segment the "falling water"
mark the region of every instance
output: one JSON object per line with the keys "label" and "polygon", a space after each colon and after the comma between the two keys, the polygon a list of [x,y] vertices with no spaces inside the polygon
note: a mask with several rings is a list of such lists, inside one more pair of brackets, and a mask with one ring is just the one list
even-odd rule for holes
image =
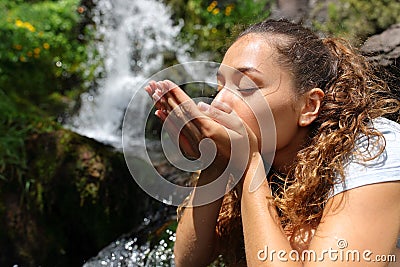
{"label": "falling water", "polygon": [[104,77],[99,83],[100,87],[81,95],[81,108],[78,114],[72,118],[69,123],[72,129],[81,134],[112,145],[117,148],[121,148],[121,129],[124,112],[131,98],[137,92],[143,98],[142,105],[135,107],[136,120],[131,122],[137,130],[131,134],[133,138],[143,135],[141,131],[145,122],[144,106],[150,104],[149,99],[142,90],[138,91],[142,84],[154,73],[161,69],[164,63],[164,55],[168,53],[181,54],[186,50],[176,42],[176,38],[182,25],[173,25],[170,10],[161,2],[154,0],[96,0],[93,19],[96,25],[97,39],[103,41],[96,43],[96,49],[104,61],[104,69],[98,70]]}

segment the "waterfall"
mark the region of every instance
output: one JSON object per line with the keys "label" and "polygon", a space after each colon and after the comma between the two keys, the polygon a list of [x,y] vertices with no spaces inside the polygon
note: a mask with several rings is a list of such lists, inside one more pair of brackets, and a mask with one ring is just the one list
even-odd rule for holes
{"label": "waterfall", "polygon": [[[165,53],[183,54],[185,49],[177,43],[176,38],[182,25],[173,25],[169,8],[159,1],[153,0],[96,0],[92,16],[96,26],[96,39],[101,41],[96,42],[96,48],[105,65],[97,71],[105,78],[100,79],[98,88],[85,93],[81,95],[81,107],[78,113],[70,119],[68,123],[73,130],[81,134],[118,148],[122,147],[121,140],[121,129],[124,112],[133,94],[138,91],[148,77],[162,68]],[[132,123],[138,130],[131,137],[139,137],[144,134],[140,132],[145,122],[144,105],[150,105],[150,100],[144,92],[137,92],[143,98],[142,105],[135,107],[136,118]]]}

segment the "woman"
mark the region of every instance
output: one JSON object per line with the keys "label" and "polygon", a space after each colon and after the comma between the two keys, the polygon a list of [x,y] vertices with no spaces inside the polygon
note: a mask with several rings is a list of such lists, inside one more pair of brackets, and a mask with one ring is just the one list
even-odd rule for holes
{"label": "woman", "polygon": [[[175,253],[176,266],[207,266],[221,254],[228,266],[367,266],[388,266],[389,262],[379,261],[379,255],[399,254],[396,246],[400,225],[400,125],[381,116],[398,113],[399,102],[389,97],[390,92],[385,84],[372,75],[370,67],[361,56],[357,55],[345,41],[338,39],[321,39],[300,25],[284,21],[267,20],[251,26],[243,32],[227,51],[218,74],[218,93],[211,105],[201,103],[197,106],[171,81],[151,82],[146,89],[156,102],[156,115],[164,121],[170,115],[175,117],[166,126],[171,134],[177,134],[173,124],[189,113],[194,119],[187,123],[179,135],[179,145],[188,157],[199,157],[197,146],[202,138],[211,138],[217,146],[216,158],[198,177],[196,187],[201,186],[219,178],[230,159],[230,137],[248,142],[249,148],[245,156],[248,163],[238,185],[223,197],[206,205],[187,207],[181,215],[176,234]],[[268,162],[263,161],[266,152],[260,144],[264,141],[256,119],[261,111],[257,106],[249,107],[245,100],[260,93],[272,112],[276,130],[275,156],[268,172]],[[195,187],[188,202],[193,204],[199,196]],[[262,183],[256,190],[250,190],[252,181],[261,179]],[[256,86],[249,87],[245,77],[249,77]],[[244,123],[246,132],[241,131],[240,122]],[[389,256],[385,261],[394,261]]]}

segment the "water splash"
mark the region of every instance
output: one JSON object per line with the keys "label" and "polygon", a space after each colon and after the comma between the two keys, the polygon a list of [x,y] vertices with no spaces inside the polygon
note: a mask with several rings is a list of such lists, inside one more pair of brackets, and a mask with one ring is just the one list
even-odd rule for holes
{"label": "water splash", "polygon": [[175,230],[177,226],[176,216],[173,209],[168,208],[160,210],[145,218],[140,226],[130,234],[125,235],[119,238],[100,251],[97,256],[93,257],[82,266],[85,267],[98,267],[102,266],[113,267],[145,267],[149,266],[170,267],[175,267],[173,249],[176,237]]}
{"label": "water splash", "polygon": [[[124,113],[132,96],[151,75],[161,69],[164,63],[164,55],[169,53],[178,56],[185,53],[185,48],[175,41],[182,25],[173,25],[169,8],[159,1],[153,0],[96,0],[93,19],[96,25],[96,39],[101,41],[97,42],[96,48],[104,62],[104,66],[96,71],[103,74],[104,78],[99,81],[99,87],[81,95],[81,108],[76,116],[70,119],[68,123],[73,130],[81,134],[112,145],[121,149],[121,126]],[[132,138],[139,137],[145,133],[139,132],[145,122],[144,105],[151,105],[150,101],[144,92],[139,92],[144,106],[140,106],[136,107],[137,119],[131,123],[138,131],[132,133]]]}
{"label": "water splash", "polygon": [[[155,246],[151,246],[149,241],[141,245],[138,242],[137,238],[122,238],[112,243],[104,249],[93,259],[89,262],[83,265],[83,267],[97,267],[101,266],[114,267],[126,267],[149,266],[171,267],[175,266],[174,261],[173,249],[165,239],[161,239]],[[171,230],[165,230],[169,237],[168,241],[173,242],[175,241],[175,233]]]}

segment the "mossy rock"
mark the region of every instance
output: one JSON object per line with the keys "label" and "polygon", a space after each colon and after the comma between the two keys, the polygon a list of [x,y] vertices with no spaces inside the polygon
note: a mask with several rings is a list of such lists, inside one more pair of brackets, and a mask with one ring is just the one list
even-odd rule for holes
{"label": "mossy rock", "polygon": [[0,217],[2,221],[0,229],[0,247],[3,252],[0,256],[0,266],[11,266],[15,264],[22,266],[79,266],[120,235],[131,230],[141,222],[150,208],[157,204],[140,189],[132,178],[126,165],[122,153],[93,140],[64,129],[51,132],[31,135],[26,142],[27,164],[28,168],[22,177],[14,177],[8,181],[0,180]]}

